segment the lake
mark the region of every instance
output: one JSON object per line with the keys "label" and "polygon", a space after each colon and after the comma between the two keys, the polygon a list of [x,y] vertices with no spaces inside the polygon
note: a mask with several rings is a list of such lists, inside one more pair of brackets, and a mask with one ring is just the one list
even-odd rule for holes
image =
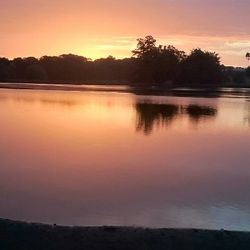
{"label": "lake", "polygon": [[84,91],[32,90],[14,90],[0,89],[0,217],[35,222],[88,226],[108,225],[160,227],[250,230],[250,99],[243,89],[240,93],[230,90],[225,94],[211,96],[186,94],[181,96],[139,95],[134,93],[91,89]]}

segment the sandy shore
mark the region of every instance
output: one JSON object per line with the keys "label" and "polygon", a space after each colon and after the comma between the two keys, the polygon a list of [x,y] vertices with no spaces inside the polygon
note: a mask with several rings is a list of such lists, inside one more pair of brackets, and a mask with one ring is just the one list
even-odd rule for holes
{"label": "sandy shore", "polygon": [[250,232],[237,232],[221,230],[219,231],[191,229],[155,229],[124,227],[68,227],[62,226],[20,222],[2,219],[0,219],[0,249],[5,250],[9,249],[28,250],[38,250],[42,249],[51,250],[76,250],[80,249],[99,250],[146,250],[167,249],[180,250],[184,249],[191,250],[205,250],[209,249],[214,250],[225,250],[250,249]]}

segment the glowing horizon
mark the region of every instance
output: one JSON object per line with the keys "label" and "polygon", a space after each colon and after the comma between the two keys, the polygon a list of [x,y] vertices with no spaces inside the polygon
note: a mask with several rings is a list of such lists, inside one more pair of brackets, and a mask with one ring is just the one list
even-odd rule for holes
{"label": "glowing horizon", "polygon": [[44,1],[40,0],[6,0],[1,3],[0,13],[1,19],[0,27],[2,32],[1,37],[0,56],[11,58],[20,57],[68,54],[69,53],[80,55],[93,59],[104,57],[111,55],[117,58],[131,57],[131,51],[136,47],[136,39],[150,34],[156,38],[158,44],[170,44],[188,53],[191,49],[199,47],[203,49],[218,52],[224,65],[248,66],[248,62],[245,58],[246,52],[250,51],[250,32],[248,25],[250,18],[248,14],[250,4],[243,0],[222,0],[218,1],[212,0],[205,0],[201,2],[197,0],[182,0],[178,1],[168,0],[129,0],[125,2],[120,0],[73,0],[69,2],[65,0]]}

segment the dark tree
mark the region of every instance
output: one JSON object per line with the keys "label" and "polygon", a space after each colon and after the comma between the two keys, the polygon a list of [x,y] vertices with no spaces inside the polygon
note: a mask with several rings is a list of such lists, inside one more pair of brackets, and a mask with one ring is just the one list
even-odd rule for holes
{"label": "dark tree", "polygon": [[247,74],[247,70],[245,70],[242,68],[237,68],[230,66],[226,66],[228,67],[223,66],[223,82],[229,83],[235,86],[240,86],[240,85],[245,83],[246,81]]}
{"label": "dark tree", "polygon": [[247,67],[246,71],[245,72],[247,77],[250,78],[250,67]]}
{"label": "dark tree", "polygon": [[86,66],[88,59],[84,57],[71,54],[63,54],[65,55],[61,55],[58,57],[51,57],[45,56],[40,59],[40,62],[43,67],[46,71],[49,79],[57,80],[70,81],[75,81],[84,79]]}
{"label": "dark tree", "polygon": [[176,49],[175,47],[171,46],[162,46],[156,47],[156,40],[151,36],[146,36],[144,40],[141,38],[137,40],[138,42],[137,47],[133,52],[132,50],[133,55],[137,58],[137,63],[134,74],[134,81],[139,82],[154,84],[160,84],[169,81],[174,82],[179,74],[180,68],[180,63],[185,57],[185,53]]}
{"label": "dark tree", "polygon": [[173,46],[157,46],[155,38],[149,35],[144,38],[137,39],[137,45],[136,49],[132,51],[133,55],[131,58],[117,59],[111,56],[105,58],[101,58],[93,61],[85,57],[71,54],[66,54],[58,56],[44,56],[39,59],[33,57],[21,58],[17,58],[10,60],[4,58],[0,58],[0,81],[11,81],[15,82],[28,81],[40,81],[70,83],[93,81],[133,82],[135,84],[141,84],[144,86],[161,85],[161,87],[170,85],[174,83],[195,84],[201,86],[204,84],[217,84],[221,83],[222,79],[226,82],[240,82],[243,74],[246,79],[246,74],[249,74],[249,69],[240,73],[234,69],[231,70],[220,65],[220,59],[217,54],[197,49],[193,50],[190,55],[186,56],[184,52],[179,50]]}
{"label": "dark tree", "polygon": [[146,36],[144,39],[142,38],[137,39],[138,43],[137,42],[137,47],[136,49],[132,51],[134,57],[137,58],[135,67],[133,73],[132,80],[137,83],[155,83],[157,80],[157,76],[156,76],[158,68],[156,65],[159,61],[158,55],[159,56],[158,50],[156,46],[156,40],[151,36]]}
{"label": "dark tree", "polygon": [[39,64],[39,60],[33,57],[21,58],[20,57],[18,58],[13,59],[12,64],[13,69],[15,74],[14,77],[16,79],[19,81],[26,80],[27,78],[26,74],[27,70],[27,68],[31,66],[32,65],[37,65]]}
{"label": "dark tree", "polygon": [[38,64],[35,64],[28,66],[26,70],[26,79],[29,80],[35,80],[33,81],[40,80],[46,80],[47,78],[46,71]]}
{"label": "dark tree", "polygon": [[169,45],[168,47],[164,46],[163,49],[160,49],[160,55],[161,61],[159,64],[159,65],[161,68],[160,74],[162,75],[161,80],[164,81],[176,82],[176,78],[177,79],[181,69],[180,66],[180,64],[185,58],[186,57],[185,52],[181,51],[180,51],[173,46]]}
{"label": "dark tree", "polygon": [[10,66],[11,62],[6,58],[0,58],[0,81],[4,81],[9,79],[11,76]]}
{"label": "dark tree", "polygon": [[202,49],[194,49],[189,56],[187,56],[184,61],[183,59],[182,65],[181,82],[191,84],[195,84],[199,85],[206,84],[213,84],[217,85],[217,84],[221,83],[222,77],[222,68],[218,54],[200,50]]}
{"label": "dark tree", "polygon": [[154,55],[154,53],[156,50],[156,40],[150,35],[149,35],[144,38],[141,38],[137,39],[137,48],[131,52],[134,54],[132,55],[138,58],[146,58]]}

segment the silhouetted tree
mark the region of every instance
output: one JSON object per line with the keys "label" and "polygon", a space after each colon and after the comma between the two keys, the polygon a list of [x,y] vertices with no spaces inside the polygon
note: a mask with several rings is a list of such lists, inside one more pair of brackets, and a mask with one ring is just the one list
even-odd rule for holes
{"label": "silhouetted tree", "polygon": [[133,74],[133,82],[154,83],[156,80],[156,67],[157,69],[156,63],[158,62],[157,58],[158,56],[158,52],[156,46],[156,40],[151,36],[146,36],[144,39],[142,38],[137,39],[138,43],[137,44],[137,48],[131,52],[133,53],[133,54],[137,59],[135,67]]}
{"label": "silhouetted tree", "polygon": [[237,86],[246,82],[247,72],[248,71],[240,68],[236,68],[231,66],[227,67],[223,67],[223,81],[234,85]]}
{"label": "silhouetted tree", "polygon": [[46,71],[38,64],[32,64],[34,65],[29,65],[26,70],[26,79],[31,80],[46,80],[47,78]]}
{"label": "silhouetted tree", "polygon": [[109,80],[124,80],[128,79],[129,70],[130,59],[117,59],[111,56],[108,56],[110,57],[98,59],[93,62],[89,65],[91,70],[89,70],[90,75],[90,78],[97,80],[104,80],[102,79]]}
{"label": "silhouetted tree", "polygon": [[32,65],[37,65],[39,64],[39,60],[33,57],[21,58],[20,57],[18,58],[13,59],[12,64],[12,65],[14,72],[14,79],[22,80],[26,80],[27,78],[26,74],[27,70],[27,68],[31,66]]}
{"label": "silhouetted tree", "polygon": [[246,72],[245,70],[246,76],[250,78],[250,67],[247,67]]}
{"label": "silhouetted tree", "polygon": [[0,81],[4,81],[10,79],[11,75],[10,66],[10,61],[6,58],[0,58]]}
{"label": "silhouetted tree", "polygon": [[147,36],[143,39],[141,38],[137,40],[138,42],[137,47],[133,52],[132,50],[133,55],[137,58],[137,63],[134,74],[134,80],[137,82],[144,82],[157,84],[166,82],[167,81],[171,81],[171,82],[175,81],[179,73],[180,69],[180,63],[185,57],[185,53],[176,49],[175,47],[171,46],[162,46],[156,47],[156,40],[151,36]]}
{"label": "silhouetted tree", "polygon": [[135,84],[143,84],[143,86],[162,85],[167,85],[173,83],[195,84],[201,86],[204,84],[217,84],[221,83],[222,79],[226,82],[241,82],[242,75],[246,76],[245,71],[242,73],[233,69],[231,70],[226,67],[221,67],[219,56],[215,53],[194,49],[188,57],[184,52],[179,50],[173,46],[156,46],[156,39],[150,35],[143,38],[137,39],[137,45],[136,49],[132,51],[133,55],[131,58],[117,59],[111,56],[105,58],[101,58],[93,61],[85,57],[71,54],[65,54],[58,56],[44,56],[39,59],[33,57],[21,58],[17,58],[10,60],[4,58],[0,58],[0,81],[33,81],[64,82],[71,83],[85,81],[107,81],[112,80],[133,82]]}
{"label": "silhouetted tree", "polygon": [[79,56],[71,54],[63,54],[65,55],[61,55],[58,57],[53,57],[45,56],[40,59],[40,62],[43,68],[46,70],[48,78],[54,80],[74,81],[83,80],[85,76],[86,72],[86,65],[88,61],[89,60],[85,57]]}
{"label": "silhouetted tree", "polygon": [[150,57],[155,55],[154,52],[155,52],[157,48],[156,47],[156,40],[150,35],[149,35],[144,38],[141,38],[137,39],[137,48],[131,52],[134,54],[132,55],[138,58],[143,58],[147,59]]}
{"label": "silhouetted tree", "polygon": [[194,49],[182,62],[182,70],[180,78],[180,81],[184,83],[195,84],[200,84],[198,85],[207,84],[216,84],[214,85],[221,83],[222,77],[222,68],[218,54],[200,50],[202,49]]}
{"label": "silhouetted tree", "polygon": [[161,69],[159,73],[161,74],[161,79],[160,79],[162,82],[167,81],[176,82],[177,79],[181,69],[180,67],[180,63],[186,58],[185,52],[181,51],[180,51],[173,46],[169,45],[168,47],[164,46],[164,49],[160,50],[160,56],[159,56],[161,60],[159,63],[159,67],[161,67]]}

